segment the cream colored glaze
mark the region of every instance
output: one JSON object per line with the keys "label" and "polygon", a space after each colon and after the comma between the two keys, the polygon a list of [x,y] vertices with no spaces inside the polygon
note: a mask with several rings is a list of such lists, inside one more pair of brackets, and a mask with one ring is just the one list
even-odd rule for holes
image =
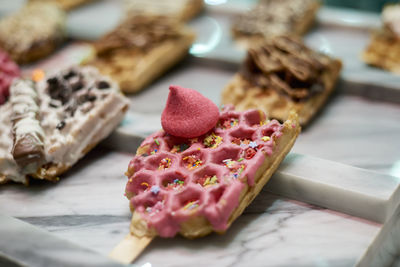
{"label": "cream colored glaze", "polygon": [[10,180],[21,183],[26,183],[27,181],[26,176],[21,174],[20,170],[13,157],[11,151],[13,144],[13,138],[11,130],[12,124],[11,119],[11,115],[12,111],[11,108],[11,104],[12,103],[8,102],[0,107],[0,177],[3,176],[6,180]]}
{"label": "cream colored glaze", "polygon": [[38,96],[35,90],[31,81],[25,80],[15,80],[12,85],[12,89],[10,92],[10,101],[12,105],[12,119],[17,121],[14,124],[13,129],[15,136],[16,141],[23,139],[28,134],[34,137],[36,142],[39,144],[42,144],[44,139],[44,133],[42,128],[38,119],[38,115],[39,109],[37,101],[38,101]]}
{"label": "cream colored glaze", "polygon": [[[64,111],[62,106],[55,108],[49,107],[50,100],[54,102],[46,92],[46,80],[40,82],[37,87],[42,103],[40,107],[40,112],[42,120],[42,126],[47,137],[45,141],[46,161],[51,162],[57,165],[71,166],[85,154],[85,148],[94,143],[100,140],[93,140],[93,135],[101,136],[101,139],[108,135],[112,130],[119,123],[122,118],[121,116],[112,123],[108,121],[109,118],[117,115],[124,106],[128,106],[128,100],[120,94],[118,87],[108,79],[100,75],[96,69],[91,67],[85,67],[79,69],[88,84],[87,88],[93,85],[92,91],[97,97],[96,104],[89,112],[85,113],[80,109],[77,109],[73,117],[70,117],[64,120],[66,124],[62,130],[56,129],[57,124],[63,119]],[[100,90],[94,87],[95,83],[101,79],[110,83],[111,88]]]}
{"label": "cream colored glaze", "polygon": [[384,8],[383,12],[382,13],[382,19],[385,25],[387,25],[393,32],[395,34],[399,37],[400,37],[400,4],[396,4],[398,5],[390,5]]}

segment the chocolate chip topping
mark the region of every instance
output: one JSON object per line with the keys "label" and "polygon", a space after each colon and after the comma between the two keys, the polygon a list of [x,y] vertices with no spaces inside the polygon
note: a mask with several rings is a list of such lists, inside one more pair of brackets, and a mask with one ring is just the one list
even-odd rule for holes
{"label": "chocolate chip topping", "polygon": [[108,82],[104,81],[99,81],[97,85],[97,88],[102,89],[110,88],[110,84]]}
{"label": "chocolate chip topping", "polygon": [[57,124],[56,128],[59,130],[62,130],[65,126],[66,125],[65,121],[61,121]]}
{"label": "chocolate chip topping", "polygon": [[[79,68],[73,67],[67,70],[47,79],[46,84],[47,85],[46,89],[51,99],[49,106],[53,108],[63,108],[65,115],[63,120],[69,117],[73,117],[78,109],[85,113],[89,111],[95,105],[91,104],[85,104],[94,102],[98,99],[101,99],[102,96],[107,93],[104,89],[110,89],[111,85],[108,81],[104,80],[97,81],[92,79],[90,75],[84,75]],[[61,122],[55,127],[60,130],[66,125]],[[101,89],[101,92],[97,89]]]}
{"label": "chocolate chip topping", "polygon": [[241,75],[253,85],[257,86],[266,90],[271,89],[275,90],[282,94],[289,96],[294,101],[301,101],[306,100],[312,96],[323,91],[325,86],[322,80],[321,73],[326,70],[329,59],[325,56],[312,51],[299,41],[293,38],[286,36],[279,36],[261,45],[249,49],[247,57],[240,71]]}
{"label": "chocolate chip topping", "polygon": [[141,51],[146,51],[152,48],[153,46],[165,41],[165,40],[178,38],[181,36],[180,27],[177,21],[161,16],[147,16],[137,15],[128,18],[123,22],[114,30],[104,36],[94,44],[98,55],[107,53],[115,49],[128,48],[137,48]]}

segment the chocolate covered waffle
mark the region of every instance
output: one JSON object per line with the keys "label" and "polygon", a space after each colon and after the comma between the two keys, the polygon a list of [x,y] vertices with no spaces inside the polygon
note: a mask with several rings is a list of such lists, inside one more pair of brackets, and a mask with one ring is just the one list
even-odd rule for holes
{"label": "chocolate covered waffle", "polygon": [[251,10],[237,17],[234,22],[232,29],[234,38],[247,46],[254,42],[262,41],[278,35],[292,35],[301,36],[309,29],[314,21],[317,10],[318,11],[320,4],[318,0],[262,0]]}
{"label": "chocolate covered waffle", "polygon": [[238,110],[246,110],[252,108],[257,108],[266,112],[269,118],[273,118],[282,121],[286,119],[292,109],[298,113],[301,126],[307,124],[310,120],[322,106],[332,92],[341,68],[341,62],[307,48],[302,42],[294,38],[285,36],[279,36],[249,49],[247,56],[240,70],[222,92],[222,103],[235,105]]}
{"label": "chocolate covered waffle", "polygon": [[51,53],[61,44],[64,39],[65,14],[57,5],[48,3],[33,3],[25,6],[15,13],[1,19],[0,22],[0,48],[4,50],[18,63],[28,63],[43,58]]}
{"label": "chocolate covered waffle", "polygon": [[157,235],[164,237],[173,237],[178,233],[188,238],[197,238],[213,232],[224,233],[228,228],[257,195],[293,145],[300,130],[296,115],[292,113],[283,125],[275,120],[270,121],[265,119],[265,114],[258,110],[250,110],[243,112],[235,111],[232,106],[227,106],[221,111],[209,100],[196,91],[172,86],[166,107],[162,116],[162,124],[164,129],[147,137],[139,147],[136,155],[130,162],[127,173],[129,180],[126,187],[126,192],[133,214],[130,234],[140,237],[153,237]]}
{"label": "chocolate covered waffle", "polygon": [[400,74],[400,3],[395,5],[389,5],[385,7],[382,14],[382,18],[384,26],[382,29],[373,32],[370,43],[363,53],[362,58],[366,63],[377,67],[385,69],[394,73]]}
{"label": "chocolate covered waffle", "polygon": [[170,17],[175,18],[182,21],[188,21],[199,13],[203,9],[204,5],[203,0],[165,0],[161,1],[155,0],[125,0],[125,8],[126,16],[134,16],[139,14],[160,15],[164,15]]}
{"label": "chocolate covered waffle", "polygon": [[[10,99],[11,107],[7,110],[10,114],[12,129],[8,128],[8,132],[2,132],[5,137],[12,133],[12,145],[10,150],[9,139],[7,145],[3,145],[4,154],[10,153],[20,176],[28,175],[37,178],[51,180],[57,180],[59,175],[66,171],[95,146],[99,142],[110,134],[115,127],[119,124],[128,108],[128,101],[119,91],[118,87],[108,78],[99,74],[97,70],[91,67],[78,68],[72,67],[47,77],[43,80],[36,84],[29,80],[16,80],[10,88]],[[11,180],[20,181],[6,174],[4,169],[0,167],[0,174]],[[3,118],[4,124],[9,123],[8,118]]]}
{"label": "chocolate covered waffle", "polygon": [[96,66],[102,73],[108,75],[119,83],[120,88],[125,92],[137,92],[163,73],[186,55],[189,48],[194,40],[194,34],[180,22],[170,18],[159,16],[138,16],[129,17],[115,29],[98,40],[94,45],[95,54],[93,58],[88,60],[85,64]]}

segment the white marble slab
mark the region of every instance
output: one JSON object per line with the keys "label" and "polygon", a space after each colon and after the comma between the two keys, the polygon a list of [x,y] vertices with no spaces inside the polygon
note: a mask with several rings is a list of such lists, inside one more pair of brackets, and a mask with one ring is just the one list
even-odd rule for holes
{"label": "white marble slab", "polygon": [[187,240],[180,238],[170,240],[162,239],[155,240],[136,263],[141,264],[149,262],[154,266],[189,266],[195,262],[197,266],[250,266],[301,266],[354,266],[364,250],[373,239],[379,229],[378,225],[352,217],[325,210],[320,210],[305,204],[280,198],[273,195],[264,196],[263,203],[255,202],[259,207],[263,207],[264,212],[255,211],[251,213],[252,207],[222,236],[214,235],[197,240]]}
{"label": "white marble slab", "polygon": [[123,265],[118,264],[103,255],[100,255],[89,249],[77,245],[57,237],[43,230],[11,217],[0,214],[0,234],[1,238],[0,247],[0,266],[5,267],[27,266],[34,267],[54,266],[73,267],[77,266],[84,267],[122,267]]}
{"label": "white marble slab", "polygon": [[318,158],[293,153],[288,155],[275,174],[267,186],[268,190],[275,193],[289,198],[298,200],[345,213],[370,220],[383,223],[390,219],[400,202],[400,182],[398,178],[391,176],[369,171],[339,163]]}
{"label": "white marble slab", "polygon": [[[375,255],[382,255],[382,261],[376,261],[377,265],[390,262],[399,250],[396,241],[397,234],[391,231],[397,226],[398,214],[386,223],[384,227],[376,223],[270,194],[268,190],[377,221],[385,221],[397,202],[397,180],[391,177],[371,173],[338,164],[329,164],[316,158],[297,165],[292,165],[281,178],[274,178],[270,184],[224,236],[213,235],[200,240],[190,241],[179,238],[169,240],[157,239],[137,262],[158,266],[200,263],[217,266],[254,265],[264,266],[266,262],[282,266],[352,266],[361,258],[360,264],[368,264]],[[325,34],[314,30],[307,38],[309,44],[331,53],[344,53],[345,71],[339,92],[311,125],[305,129],[294,147],[293,151],[382,172],[400,177],[399,123],[400,107],[396,105],[372,101],[371,99],[398,101],[396,88],[399,81],[397,77],[359,64],[357,53],[366,42],[368,36],[365,30],[332,25],[325,28]],[[8,185],[0,188],[0,213],[15,216],[50,231],[56,235],[106,255],[128,231],[130,213],[123,191],[126,180],[123,174],[132,155],[97,149],[82,161],[57,184],[35,183],[28,188],[18,185]],[[140,94],[131,97],[132,105],[124,125],[105,143],[112,146],[121,146],[133,153],[143,136],[160,128],[159,118],[168,93],[168,85],[173,83],[197,89],[215,102],[220,103],[219,92],[232,76],[244,54],[232,46],[236,52],[229,51],[230,39],[225,38],[228,20],[211,15],[191,22],[198,31],[208,32],[209,38],[202,34],[191,52],[196,58],[188,59]],[[320,161],[324,168],[313,170],[313,162]],[[68,55],[61,60],[57,57],[58,64],[72,59]],[[355,44],[348,48],[343,40]],[[377,85],[387,87],[377,92]],[[364,203],[370,203],[371,210],[366,209]],[[107,19],[113,20],[114,10]],[[338,45],[331,41],[343,41]],[[77,18],[83,14],[75,13]],[[107,26],[102,24],[100,30]]]}
{"label": "white marble slab", "polygon": [[374,242],[370,246],[360,259],[357,265],[361,267],[368,266],[400,266],[400,260],[399,256],[400,246],[400,206],[398,206],[394,214],[383,226],[380,230],[376,237]]}

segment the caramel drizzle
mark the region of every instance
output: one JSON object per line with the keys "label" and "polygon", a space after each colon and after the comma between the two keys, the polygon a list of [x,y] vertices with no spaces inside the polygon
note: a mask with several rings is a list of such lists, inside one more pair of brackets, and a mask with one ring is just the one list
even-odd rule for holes
{"label": "caramel drizzle", "polygon": [[324,90],[325,86],[320,73],[326,70],[329,60],[328,58],[309,49],[296,39],[286,36],[280,36],[259,46],[254,47],[249,49],[247,57],[240,71],[241,75],[252,84],[264,89],[272,89],[290,97],[293,101],[301,101],[310,98],[311,96]]}

